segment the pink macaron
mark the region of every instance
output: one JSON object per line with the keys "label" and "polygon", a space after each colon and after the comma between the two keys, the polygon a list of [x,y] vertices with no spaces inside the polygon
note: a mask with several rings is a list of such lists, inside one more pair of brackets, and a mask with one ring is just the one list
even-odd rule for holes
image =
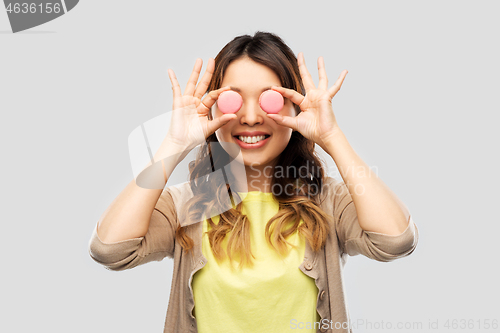
{"label": "pink macaron", "polygon": [[261,95],[259,99],[259,103],[261,107],[264,111],[268,113],[275,114],[279,112],[283,107],[284,105],[284,101],[283,97],[279,92],[272,90],[265,90]]}
{"label": "pink macaron", "polygon": [[236,92],[232,90],[228,90],[221,93],[218,98],[217,103],[218,107],[221,112],[225,114],[232,113],[236,113],[241,107],[243,101],[241,95]]}

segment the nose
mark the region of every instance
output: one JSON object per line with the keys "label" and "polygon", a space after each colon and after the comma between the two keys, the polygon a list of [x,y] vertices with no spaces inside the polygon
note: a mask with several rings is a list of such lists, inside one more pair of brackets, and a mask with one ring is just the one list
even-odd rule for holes
{"label": "nose", "polygon": [[264,121],[265,111],[263,111],[257,101],[248,101],[242,105],[241,109],[238,111],[237,115],[240,115],[240,124],[245,124],[249,126],[253,126],[256,124],[263,124]]}

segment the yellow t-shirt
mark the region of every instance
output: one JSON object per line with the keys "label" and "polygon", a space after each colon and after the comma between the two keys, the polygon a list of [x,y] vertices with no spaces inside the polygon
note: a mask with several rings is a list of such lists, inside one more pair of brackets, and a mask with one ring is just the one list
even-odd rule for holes
{"label": "yellow t-shirt", "polygon": [[[278,212],[279,206],[272,193],[255,192],[239,193],[242,200],[242,213],[248,216],[250,223],[250,236],[254,267],[239,268],[239,257],[235,255],[233,265],[235,269],[231,270],[228,257],[219,265],[213,255],[206,232],[209,226],[207,220],[203,221],[202,253],[207,259],[207,264],[193,275],[192,285],[195,304],[193,313],[197,320],[198,332],[202,333],[271,332],[296,332],[296,328],[302,323],[301,327],[314,327],[314,322],[319,322],[320,318],[316,310],[318,291],[314,280],[305,274],[298,268],[303,261],[305,249],[305,239],[296,232],[286,240],[299,247],[296,250],[289,245],[290,253],[282,260],[272,246],[268,244],[265,238],[265,227],[270,218]],[[226,250],[228,234],[221,245]],[[217,224],[219,220],[219,215],[211,219]],[[300,329],[301,332],[315,332],[315,330]]]}

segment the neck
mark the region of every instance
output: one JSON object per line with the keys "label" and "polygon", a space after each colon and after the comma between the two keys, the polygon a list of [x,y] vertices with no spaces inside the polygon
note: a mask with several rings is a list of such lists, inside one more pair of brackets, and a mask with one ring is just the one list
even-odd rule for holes
{"label": "neck", "polygon": [[237,191],[242,192],[258,191],[267,193],[271,192],[271,184],[274,167],[272,166],[254,166],[256,165],[249,166],[245,165],[245,178],[242,174],[240,177],[235,176],[236,182],[235,187]]}

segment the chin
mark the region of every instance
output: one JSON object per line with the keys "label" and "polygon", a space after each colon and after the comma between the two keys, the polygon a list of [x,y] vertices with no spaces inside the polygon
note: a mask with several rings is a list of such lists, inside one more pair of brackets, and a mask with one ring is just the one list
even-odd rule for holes
{"label": "chin", "polygon": [[247,157],[243,156],[243,158],[245,166],[252,166],[258,168],[268,166],[273,164],[277,160],[266,160],[258,159],[258,157],[254,158],[250,157]]}

